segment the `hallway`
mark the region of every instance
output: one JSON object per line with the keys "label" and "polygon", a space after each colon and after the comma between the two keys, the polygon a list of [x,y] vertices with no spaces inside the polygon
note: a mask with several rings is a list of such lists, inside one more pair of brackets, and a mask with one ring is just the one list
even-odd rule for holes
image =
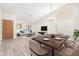
{"label": "hallway", "polygon": [[25,36],[21,36],[21,37],[16,38],[18,39],[7,39],[3,40],[1,45],[0,46],[0,56],[29,56],[30,54],[28,40],[29,42],[29,38]]}

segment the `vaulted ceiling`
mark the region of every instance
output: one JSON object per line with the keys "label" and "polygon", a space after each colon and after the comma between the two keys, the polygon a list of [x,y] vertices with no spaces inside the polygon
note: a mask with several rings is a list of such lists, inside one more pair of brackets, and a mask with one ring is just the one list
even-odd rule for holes
{"label": "vaulted ceiling", "polygon": [[[6,13],[16,15],[16,18],[18,22],[36,22],[37,21],[44,16],[51,13],[51,7],[50,3],[3,3],[2,6],[2,13],[5,14]],[[55,3],[53,4],[52,5],[52,12],[56,10],[65,5],[66,4],[60,3]]]}

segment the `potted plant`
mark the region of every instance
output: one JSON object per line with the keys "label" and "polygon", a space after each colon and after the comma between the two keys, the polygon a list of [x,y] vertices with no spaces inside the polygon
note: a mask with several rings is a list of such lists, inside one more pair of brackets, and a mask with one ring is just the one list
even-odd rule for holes
{"label": "potted plant", "polygon": [[79,30],[75,29],[74,32],[74,38],[75,36],[74,40],[78,39],[76,38],[79,37]]}

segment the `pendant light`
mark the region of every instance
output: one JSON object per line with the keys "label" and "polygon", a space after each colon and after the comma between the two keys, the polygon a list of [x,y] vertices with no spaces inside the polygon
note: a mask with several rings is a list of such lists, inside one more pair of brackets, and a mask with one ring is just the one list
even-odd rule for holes
{"label": "pendant light", "polygon": [[53,17],[53,11],[52,13],[53,9],[53,5],[54,4],[50,3],[50,13],[51,11],[50,18],[49,17],[50,21],[54,21],[55,19],[54,15]]}

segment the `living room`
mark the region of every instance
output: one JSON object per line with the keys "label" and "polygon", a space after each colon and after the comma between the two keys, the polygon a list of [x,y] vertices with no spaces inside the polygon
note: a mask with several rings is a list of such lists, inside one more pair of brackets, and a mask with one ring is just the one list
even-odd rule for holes
{"label": "living room", "polygon": [[[4,3],[0,4],[0,16],[1,14],[0,19],[1,17],[0,24],[1,28],[0,29],[0,41],[2,45],[4,40],[4,42],[8,42],[9,40],[6,39],[6,38],[14,40],[16,39],[18,43],[19,40],[19,45],[17,42],[15,46],[17,45],[18,48],[18,44],[19,46],[22,40],[23,44],[26,38],[28,39],[26,40],[31,40],[29,39],[34,38],[33,41],[34,40],[38,41],[36,42],[41,42],[37,40],[34,37],[38,36],[42,36],[40,38],[43,36],[48,35],[49,37],[53,36],[51,34],[55,34],[60,36],[65,35],[66,35],[69,37],[67,38],[58,45],[57,44],[53,43],[58,46],[57,47],[58,48],[59,46],[59,45],[63,44],[63,42],[67,41],[66,47],[64,48],[68,49],[64,51],[69,52],[70,50],[70,55],[69,53],[65,54],[62,53],[61,56],[66,55],[70,56],[75,55],[79,55],[78,52],[77,54],[73,54],[72,52],[76,53],[74,51],[75,47],[74,49],[69,48],[72,46],[76,46],[78,47],[77,45],[78,45],[79,42],[77,42],[79,38],[78,39],[79,33],[79,25],[78,21],[79,17],[78,14],[79,16],[79,3]],[[3,26],[4,20],[13,21],[13,22],[13,30],[10,32],[10,29],[7,33],[9,34],[4,34],[6,35],[2,34],[6,32],[3,31],[4,26],[9,29],[11,27],[12,27],[12,26],[9,26],[10,24],[7,23],[7,24]],[[57,48],[50,45],[50,44],[43,42],[40,43],[51,47],[55,48]],[[38,56],[38,54],[42,55],[35,49],[37,51],[32,51],[35,52]],[[13,36],[9,38],[9,36],[6,36],[10,34],[13,33],[12,35]],[[4,54],[1,55],[6,55],[5,51]],[[50,56],[51,56],[49,52],[48,54]],[[23,48],[19,47],[18,50],[19,48],[21,49]],[[27,51],[26,54],[24,55],[27,55]],[[53,35],[54,38],[55,35]],[[8,43],[4,44],[6,45]],[[36,43],[37,45],[39,44],[37,43]],[[74,32],[76,31],[77,33]],[[49,39],[44,39],[47,40]],[[9,31],[10,33],[8,33]],[[68,45],[72,45],[70,46]],[[8,52],[10,52],[9,50]],[[75,51],[77,52],[79,51]],[[15,54],[14,56],[16,56]],[[20,39],[17,39],[18,38]]]}

